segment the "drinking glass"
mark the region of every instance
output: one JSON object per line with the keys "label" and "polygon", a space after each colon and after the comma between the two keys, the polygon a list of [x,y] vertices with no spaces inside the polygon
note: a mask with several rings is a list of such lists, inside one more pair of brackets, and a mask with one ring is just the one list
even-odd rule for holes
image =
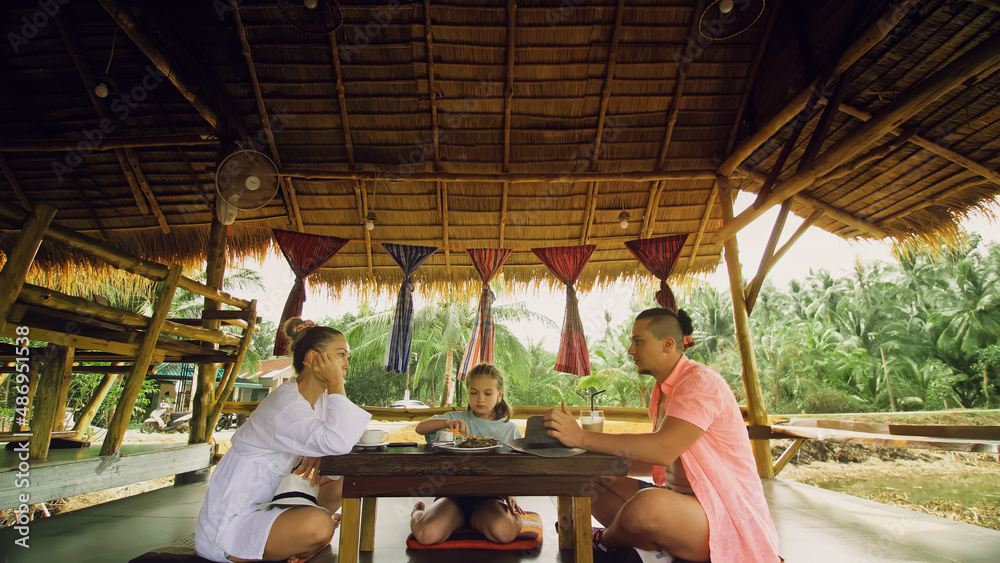
{"label": "drinking glass", "polygon": [[598,432],[603,432],[603,426],[605,418],[603,410],[581,410],[579,421],[583,430]]}

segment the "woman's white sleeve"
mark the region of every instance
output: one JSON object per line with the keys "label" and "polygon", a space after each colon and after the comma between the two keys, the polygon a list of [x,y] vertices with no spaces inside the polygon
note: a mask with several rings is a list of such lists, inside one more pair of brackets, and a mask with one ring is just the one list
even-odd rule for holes
{"label": "woman's white sleeve", "polygon": [[288,407],[276,418],[272,440],[272,447],[277,450],[310,457],[317,457],[327,455],[342,455],[350,452],[355,444],[359,441],[370,419],[371,415],[342,395],[334,394],[327,396],[325,421],[302,400]]}

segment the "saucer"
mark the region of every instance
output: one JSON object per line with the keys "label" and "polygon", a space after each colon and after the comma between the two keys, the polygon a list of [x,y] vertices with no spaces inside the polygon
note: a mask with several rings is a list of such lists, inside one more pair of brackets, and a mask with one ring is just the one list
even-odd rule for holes
{"label": "saucer", "polygon": [[379,443],[373,444],[366,444],[358,443],[353,447],[364,449],[373,449],[380,448],[388,446],[389,442],[388,441],[384,441]]}

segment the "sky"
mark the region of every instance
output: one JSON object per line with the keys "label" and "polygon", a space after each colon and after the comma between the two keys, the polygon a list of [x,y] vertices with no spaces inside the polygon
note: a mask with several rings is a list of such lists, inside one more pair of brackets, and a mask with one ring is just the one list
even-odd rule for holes
{"label": "sky", "polygon": [[[864,242],[850,242],[817,228],[810,228],[769,273],[768,280],[779,289],[785,289],[792,279],[802,280],[812,271],[826,269],[836,276],[850,271],[857,260],[867,263],[876,261],[895,262],[888,243]],[[517,333],[527,335],[532,342],[542,341],[544,348],[556,352],[565,308],[565,291],[553,293],[541,289],[538,293],[522,293],[498,296],[495,305],[523,302],[529,310],[547,316],[556,324],[556,328],[548,329],[536,323],[525,323],[515,326]],[[578,294],[585,334],[596,336],[603,330],[606,310],[612,312],[612,324],[624,322],[630,313],[630,303],[636,299],[635,288],[627,284],[617,284],[605,289]],[[258,312],[263,319],[277,322],[294,279],[283,257],[272,255],[260,268],[267,290],[263,292],[234,292],[237,296],[258,299]],[[737,234],[744,278],[754,277],[778,211],[777,205]],[[343,295],[337,300],[329,298],[324,290],[307,290],[307,300],[304,306],[305,317],[315,320],[356,312],[361,299],[358,295]],[[1000,242],[1000,225],[984,215],[973,215],[961,225],[965,230],[979,234],[987,241]],[[696,278],[722,291],[729,291],[728,275],[724,260],[715,272]],[[396,293],[368,296],[369,304],[376,310],[390,309],[395,303]],[[778,248],[804,221],[790,213]],[[740,193],[735,204],[735,214],[739,213],[753,202],[754,194]],[[650,292],[656,285],[652,282],[637,288],[642,292]],[[416,304],[418,308],[428,303],[417,295]]]}

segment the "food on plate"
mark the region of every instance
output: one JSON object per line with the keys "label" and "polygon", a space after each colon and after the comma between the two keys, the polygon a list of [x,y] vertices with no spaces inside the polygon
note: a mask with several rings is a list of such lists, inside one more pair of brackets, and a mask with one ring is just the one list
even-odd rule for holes
{"label": "food on plate", "polygon": [[485,436],[468,436],[465,440],[456,444],[457,447],[466,448],[477,448],[490,447],[498,445],[498,440],[494,438]]}

